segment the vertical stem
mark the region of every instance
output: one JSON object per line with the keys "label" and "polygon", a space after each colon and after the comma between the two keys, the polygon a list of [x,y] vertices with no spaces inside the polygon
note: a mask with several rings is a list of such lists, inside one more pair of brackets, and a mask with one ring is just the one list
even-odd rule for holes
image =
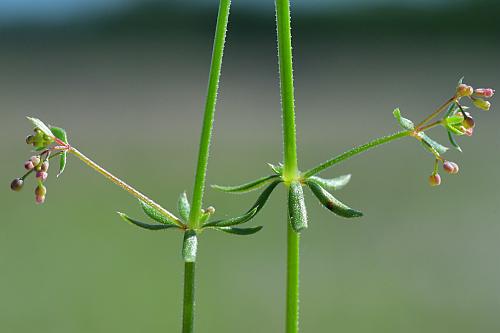
{"label": "vertical stem", "polygon": [[195,262],[185,262],[184,283],[184,293],[183,316],[182,333],[189,333],[193,332],[194,321],[195,285]]}
{"label": "vertical stem", "polygon": [[299,330],[299,248],[300,234],[295,232],[291,227],[290,223],[287,223],[287,297],[286,320],[286,333],[297,333]]}
{"label": "vertical stem", "polygon": [[296,142],[296,131],[295,122],[294,99],[293,70],[292,57],[292,53],[290,17],[290,7],[289,0],[276,0],[277,36],[278,34],[278,50],[280,77],[281,99],[283,119],[284,158],[284,175],[285,179],[295,179],[298,169],[297,163]]}
{"label": "vertical stem", "polygon": [[220,75],[226,34],[230,6],[231,0],[221,0],[219,6],[212,56],[209,78],[204,117],[199,149],[198,162],[192,200],[192,204],[190,214],[190,227],[196,229],[199,227],[199,222],[201,214],[203,195],[205,183],[207,165],[208,165],[209,150],[213,126],[214,116],[216,105],[217,95]]}
{"label": "vertical stem", "polygon": [[[296,147],[296,132],[295,121],[294,98],[293,71],[292,54],[291,31],[290,21],[291,21],[289,0],[275,0],[276,8],[277,29],[278,41],[278,52],[280,76],[281,99],[283,120],[284,160],[284,172],[283,176],[286,182],[288,182],[296,179],[298,175],[298,167]],[[289,223],[287,223],[287,290],[286,313],[286,332],[291,333],[297,333],[299,329],[299,243],[300,237],[298,233],[294,232]]]}

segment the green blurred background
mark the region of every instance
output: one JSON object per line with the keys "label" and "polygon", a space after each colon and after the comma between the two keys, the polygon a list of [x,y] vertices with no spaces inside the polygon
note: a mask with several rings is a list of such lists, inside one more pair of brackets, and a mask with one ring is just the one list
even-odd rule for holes
{"label": "green blurred background", "polygon": [[[0,128],[4,190],[0,192],[2,215],[0,226],[0,332],[177,332],[180,326],[182,277],[181,234],[174,232],[146,232],[123,223],[114,212],[118,210],[141,217],[137,201],[72,157],[62,178],[49,177],[47,203],[36,207],[30,180],[20,194],[7,189],[11,179],[23,173],[22,162],[31,155],[23,139],[31,130],[24,116],[31,115],[68,129],[72,145],[173,211],[179,193],[185,190],[191,195],[217,5],[215,1],[132,2],[113,0],[103,7],[95,2],[42,0],[38,4],[0,0]],[[302,236],[301,309],[303,332],[385,333],[500,332],[500,242],[499,116],[494,99],[491,113],[475,111],[477,123],[474,137],[460,140],[464,153],[450,151],[447,157],[461,165],[459,176],[445,176],[439,189],[426,185],[433,161],[417,143],[408,139],[371,151],[322,174],[328,177],[352,172],[352,183],[337,195],[365,213],[365,218],[348,222],[328,213],[307,193],[310,227]],[[337,2],[300,0],[293,3],[294,50],[299,159],[303,170],[348,148],[398,129],[391,112],[398,105],[409,118],[418,120],[449,97],[461,75],[473,86],[500,88],[500,6],[496,1]],[[233,1],[208,176],[208,183],[236,184],[270,173],[265,163],[281,161],[281,125],[273,2]],[[252,238],[205,232],[199,245],[196,331],[200,332],[281,332],[284,328],[285,191],[280,187],[253,223],[266,227]],[[217,207],[216,217],[233,216],[249,207],[258,194],[232,196],[207,189],[205,203]],[[433,136],[446,140],[439,131]]]}

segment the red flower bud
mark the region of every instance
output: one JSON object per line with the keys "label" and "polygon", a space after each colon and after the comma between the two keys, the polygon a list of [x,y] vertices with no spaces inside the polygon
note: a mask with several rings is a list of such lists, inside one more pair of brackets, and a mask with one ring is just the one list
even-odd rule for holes
{"label": "red flower bud", "polygon": [[444,161],[443,166],[443,168],[447,173],[452,174],[456,174],[459,172],[459,168],[457,164],[453,162],[449,161]]}
{"label": "red flower bud", "polygon": [[18,178],[17,178],[12,181],[10,186],[13,191],[20,191],[22,189],[24,182],[22,179]]}
{"label": "red flower bud", "polygon": [[436,173],[429,176],[429,184],[432,186],[437,186],[441,184],[441,179],[440,175]]}
{"label": "red flower bud", "polygon": [[27,170],[30,170],[34,168],[34,164],[30,161],[26,161],[24,164],[24,168]]}
{"label": "red flower bud", "polygon": [[48,173],[44,171],[38,171],[36,174],[36,178],[41,181],[45,181],[47,179],[48,175]]}
{"label": "red flower bud", "polygon": [[491,98],[494,94],[495,92],[496,91],[490,88],[479,88],[474,91],[474,93],[475,95],[486,98]]}

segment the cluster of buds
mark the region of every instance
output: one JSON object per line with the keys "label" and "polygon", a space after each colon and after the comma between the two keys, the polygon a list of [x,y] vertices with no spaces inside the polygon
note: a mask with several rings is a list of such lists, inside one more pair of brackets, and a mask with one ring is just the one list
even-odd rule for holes
{"label": "cluster of buds", "polygon": [[449,174],[457,174],[459,171],[459,167],[457,163],[449,161],[444,160],[436,159],[435,165],[433,173],[429,176],[429,184],[432,186],[437,186],[441,184],[441,177],[439,173],[438,172],[438,165],[440,161],[442,162],[442,166],[444,171]]}
{"label": "cluster of buds", "polygon": [[479,88],[475,89],[468,85],[461,82],[457,87],[456,93],[456,97],[459,99],[463,97],[467,97],[471,99],[472,103],[478,108],[488,111],[491,107],[491,103],[484,98],[490,98],[495,94],[495,90],[488,88]]}
{"label": "cluster of buds", "polygon": [[40,129],[36,128],[34,130],[35,134],[34,135],[30,135],[26,137],[26,143],[32,145],[36,150],[41,149],[48,146],[49,145],[54,142],[53,138],[44,133],[40,130]]}
{"label": "cluster of buds", "polygon": [[23,188],[25,178],[32,173],[35,173],[35,177],[37,181],[37,186],[35,189],[35,199],[36,203],[40,204],[44,202],[47,190],[43,184],[46,180],[48,176],[49,162],[49,154],[47,150],[40,155],[31,156],[24,164],[24,168],[28,171],[25,175],[19,178],[14,179],[11,183],[11,189],[15,191],[19,191]]}

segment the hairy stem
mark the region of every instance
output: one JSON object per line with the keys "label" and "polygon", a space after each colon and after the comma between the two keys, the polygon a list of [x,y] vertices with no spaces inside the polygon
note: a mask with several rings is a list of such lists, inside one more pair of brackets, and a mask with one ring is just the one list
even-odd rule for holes
{"label": "hairy stem", "polygon": [[207,166],[208,164],[209,150],[212,132],[221,68],[230,6],[231,0],[221,0],[220,2],[216,27],[210,71],[209,76],[208,90],[206,99],[204,116],[198,156],[198,161],[190,214],[190,227],[196,229],[200,227],[200,221]]}
{"label": "hairy stem", "polygon": [[184,300],[183,307],[183,312],[182,333],[189,333],[193,332],[194,328],[194,311],[195,299],[194,295],[195,293],[195,262],[185,262],[184,277],[184,292],[183,296]]}
{"label": "hairy stem", "polygon": [[286,300],[287,304],[286,311],[286,333],[297,333],[299,330],[299,248],[300,234],[295,232],[289,223],[287,223],[287,291]]}
{"label": "hairy stem", "polygon": [[[284,168],[283,177],[287,183],[294,180],[298,177],[298,167],[296,145],[296,132],[295,121],[294,98],[293,70],[292,55],[291,30],[290,21],[291,21],[289,0],[275,0],[276,8],[278,51],[280,78],[280,87],[283,121],[284,161]],[[287,221],[287,240],[287,288],[286,311],[286,332],[291,333],[297,333],[299,329],[299,244],[300,236],[293,230]]]}
{"label": "hairy stem", "polygon": [[276,11],[278,44],[278,50],[280,79],[281,99],[283,119],[284,160],[284,176],[285,180],[292,180],[297,177],[298,167],[296,147],[296,130],[295,121],[294,98],[293,68],[292,57],[292,51],[290,18],[290,7],[289,0],[276,0]]}
{"label": "hairy stem", "polygon": [[119,186],[126,191],[138,199],[142,201],[150,206],[159,212],[164,215],[170,220],[176,223],[179,227],[184,227],[184,225],[177,217],[161,206],[148,197],[131,186],[109,172],[100,166],[92,160],[75,148],[71,147],[67,151],[73,154],[93,169],[98,172],[112,182]]}
{"label": "hairy stem", "polygon": [[307,178],[316,174],[332,166],[341,162],[370,149],[378,146],[395,140],[401,138],[409,136],[414,132],[411,131],[401,131],[390,135],[378,138],[360,146],[355,147],[350,150],[343,153],[315,167],[304,172],[302,176],[303,178]]}

